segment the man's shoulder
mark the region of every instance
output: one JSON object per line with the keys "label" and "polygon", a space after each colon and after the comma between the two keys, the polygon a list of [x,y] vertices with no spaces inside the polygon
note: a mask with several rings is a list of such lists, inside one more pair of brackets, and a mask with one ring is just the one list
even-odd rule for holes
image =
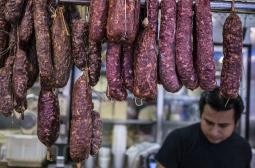
{"label": "man's shoulder", "polygon": [[242,147],[242,149],[249,150],[249,151],[251,150],[251,146],[250,145],[245,138],[244,138],[238,134],[237,133],[233,133],[232,142],[236,147]]}
{"label": "man's shoulder", "polygon": [[200,128],[200,123],[195,123],[193,124],[185,127],[179,128],[178,128],[172,131],[172,132],[167,136],[172,137],[184,139],[188,138],[189,139],[195,136],[196,135],[198,135]]}
{"label": "man's shoulder", "polygon": [[180,134],[186,134],[193,133],[195,131],[199,131],[200,127],[200,123],[194,123],[194,124],[180,128],[179,128],[175,130],[174,131]]}
{"label": "man's shoulder", "polygon": [[238,157],[242,158],[248,162],[250,162],[252,157],[252,149],[248,141],[244,138],[238,134],[237,133],[233,133],[233,135],[231,139],[229,144],[230,144],[229,148],[234,149],[237,151],[235,152],[238,156]]}

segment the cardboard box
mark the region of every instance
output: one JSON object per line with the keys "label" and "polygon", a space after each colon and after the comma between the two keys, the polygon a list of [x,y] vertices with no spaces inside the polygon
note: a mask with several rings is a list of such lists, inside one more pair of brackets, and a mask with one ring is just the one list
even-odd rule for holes
{"label": "cardboard box", "polygon": [[113,114],[114,102],[112,101],[102,101],[100,104],[99,108],[99,112],[102,119],[113,119]]}
{"label": "cardboard box", "polygon": [[120,101],[122,102],[118,101],[115,101],[114,104],[113,115],[113,119],[118,120],[126,120],[127,118],[127,111],[128,105],[127,101]]}

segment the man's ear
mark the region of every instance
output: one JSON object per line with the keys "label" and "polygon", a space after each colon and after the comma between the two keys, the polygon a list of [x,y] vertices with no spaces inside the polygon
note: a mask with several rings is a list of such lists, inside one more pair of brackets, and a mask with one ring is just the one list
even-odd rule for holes
{"label": "man's ear", "polygon": [[236,122],[235,125],[235,129],[237,129],[240,125],[240,120]]}
{"label": "man's ear", "polygon": [[202,113],[204,112],[200,112],[199,114],[200,118],[201,121],[202,118]]}

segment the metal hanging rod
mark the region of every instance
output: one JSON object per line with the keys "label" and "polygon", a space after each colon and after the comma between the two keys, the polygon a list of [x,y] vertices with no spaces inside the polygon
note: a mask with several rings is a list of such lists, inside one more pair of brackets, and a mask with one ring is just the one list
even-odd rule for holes
{"label": "metal hanging rod", "polygon": [[90,0],[56,0],[56,2],[57,4],[70,3],[77,5],[89,5],[90,4]]}
{"label": "metal hanging rod", "polygon": [[[235,5],[236,12],[238,13],[251,14],[255,13],[255,2],[246,2],[236,1],[234,7]],[[218,1],[213,1],[209,2],[211,3],[211,10],[214,12],[229,12],[227,13],[231,12],[232,2],[230,1],[222,1],[216,0]]]}
{"label": "metal hanging rod", "polygon": [[[214,12],[231,12],[231,3],[233,2],[229,1],[215,0],[210,2],[211,4],[211,10]],[[248,14],[253,13],[251,14],[255,13],[255,2],[248,2],[236,1],[235,4],[235,8],[237,13],[243,13]],[[56,3],[59,4],[69,3],[79,5],[88,5],[90,4],[90,0],[56,0]],[[141,4],[144,4],[145,0],[141,0]]]}

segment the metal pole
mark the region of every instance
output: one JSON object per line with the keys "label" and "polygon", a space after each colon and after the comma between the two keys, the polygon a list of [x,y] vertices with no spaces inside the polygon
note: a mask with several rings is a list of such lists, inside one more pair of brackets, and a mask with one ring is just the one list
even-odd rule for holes
{"label": "metal pole", "polygon": [[[232,8],[231,3],[233,2],[229,1],[222,1],[216,0],[218,1],[213,1],[209,2],[211,3],[211,10],[214,12],[230,12],[231,10],[231,6]],[[235,8],[237,11],[237,13],[255,13],[255,2],[235,2]]]}
{"label": "metal pole", "polygon": [[89,5],[90,4],[90,0],[56,0],[56,4],[71,3],[71,4],[80,5]]}
{"label": "metal pole", "polygon": [[[90,0],[55,0],[56,2],[56,4],[71,3],[71,4],[82,5],[90,5]],[[141,4],[145,4],[145,0],[140,0]]]}
{"label": "metal pole", "polygon": [[250,135],[250,96],[251,84],[250,86],[251,82],[251,70],[252,58],[251,60],[252,54],[251,47],[249,47],[248,56],[248,60],[247,77],[247,83],[246,88],[247,86],[246,93],[247,91],[246,96],[246,105],[245,122],[245,137],[248,142]]}
{"label": "metal pole", "polygon": [[[231,10],[231,1],[223,1],[215,0],[210,2],[211,4],[211,10],[214,12],[230,12]],[[255,2],[235,2],[235,8],[237,11],[237,13],[255,13]],[[88,5],[90,4],[90,0],[56,0],[57,5],[58,4],[69,3],[79,5]],[[142,6],[145,2],[145,0],[141,0],[141,1]]]}
{"label": "metal pole", "polygon": [[163,106],[164,108],[164,90],[163,86],[159,85],[158,87],[157,104],[157,122],[156,135],[157,133],[156,138],[156,142],[160,144],[162,143],[162,124],[164,111]]}

